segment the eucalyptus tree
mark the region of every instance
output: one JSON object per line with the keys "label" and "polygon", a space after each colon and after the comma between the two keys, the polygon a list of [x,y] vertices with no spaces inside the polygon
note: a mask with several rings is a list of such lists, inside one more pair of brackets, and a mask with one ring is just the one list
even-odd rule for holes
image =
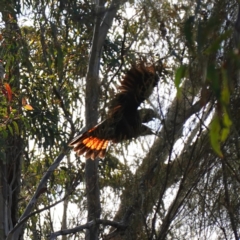
{"label": "eucalyptus tree", "polygon": [[[5,77],[1,71],[0,120],[0,239],[55,239],[59,236],[63,239],[188,239],[196,237],[200,239],[209,239],[214,236],[220,239],[239,239],[239,179],[238,175],[239,163],[239,48],[240,18],[238,13],[239,5],[237,1],[214,0],[210,1],[164,1],[146,0],[133,2],[117,1],[73,1],[69,0],[35,1],[11,1],[1,0],[0,58],[5,66]],[[156,119],[147,125],[152,128],[153,135],[109,146],[105,159],[91,160],[77,157],[69,151],[68,143],[76,135],[92,127],[106,117],[109,101],[116,93],[119,82],[130,66],[142,60],[150,62],[161,61],[164,71],[157,87],[147,103],[140,106],[140,111],[151,108]],[[62,212],[61,220],[56,219],[56,212]]]}

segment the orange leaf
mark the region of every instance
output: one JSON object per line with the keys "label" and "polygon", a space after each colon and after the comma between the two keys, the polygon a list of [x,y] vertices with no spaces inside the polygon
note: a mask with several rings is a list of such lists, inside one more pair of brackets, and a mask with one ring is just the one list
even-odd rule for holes
{"label": "orange leaf", "polygon": [[12,91],[10,85],[8,83],[4,83],[5,88],[7,92],[7,97],[9,101],[9,103],[12,99]]}
{"label": "orange leaf", "polygon": [[24,106],[23,107],[27,110],[33,110],[33,107],[31,105],[27,104]]}
{"label": "orange leaf", "polygon": [[22,106],[25,106],[27,103],[27,101],[25,97],[23,97],[22,100]]}
{"label": "orange leaf", "polygon": [[12,20],[13,20],[13,18],[11,14],[8,14],[9,19]]}

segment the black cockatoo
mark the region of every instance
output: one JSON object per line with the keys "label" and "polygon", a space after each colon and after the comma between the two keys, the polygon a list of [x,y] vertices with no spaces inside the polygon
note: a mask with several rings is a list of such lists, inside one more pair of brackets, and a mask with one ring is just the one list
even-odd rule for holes
{"label": "black cockatoo", "polygon": [[162,71],[162,68],[160,64],[147,66],[143,61],[141,63],[133,65],[131,69],[127,71],[119,87],[119,91],[110,103],[108,115],[106,119],[87,131],[73,139],[69,144],[76,151],[78,155],[85,154],[85,158],[90,158],[94,160],[96,157],[103,158],[105,157],[107,147],[109,142],[117,143],[126,140],[146,135],[153,134],[150,128],[141,123],[150,121],[153,111],[149,109],[145,115],[140,113],[145,111],[137,110],[140,104],[151,95],[153,89],[157,84]]}

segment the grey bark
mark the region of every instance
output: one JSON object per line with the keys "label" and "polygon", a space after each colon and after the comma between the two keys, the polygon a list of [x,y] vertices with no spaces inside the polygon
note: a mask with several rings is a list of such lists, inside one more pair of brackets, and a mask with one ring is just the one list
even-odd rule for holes
{"label": "grey bark", "polygon": [[[86,124],[87,128],[89,128],[96,124],[98,119],[98,112],[99,90],[99,70],[103,44],[107,35],[107,33],[112,24],[113,19],[115,16],[120,4],[118,0],[113,0],[108,10],[104,8],[104,1],[96,1],[95,9],[96,13],[95,23],[93,36],[92,43],[92,47],[88,66],[88,70],[86,78],[86,95],[85,99],[86,113],[85,112],[86,120]],[[100,200],[99,184],[98,177],[98,160],[93,161],[90,159],[86,159],[85,174],[87,198],[88,217],[88,221],[91,221],[97,218],[100,218],[101,211]],[[93,224],[86,232],[86,240],[94,240],[98,239],[99,229],[98,225]]]}

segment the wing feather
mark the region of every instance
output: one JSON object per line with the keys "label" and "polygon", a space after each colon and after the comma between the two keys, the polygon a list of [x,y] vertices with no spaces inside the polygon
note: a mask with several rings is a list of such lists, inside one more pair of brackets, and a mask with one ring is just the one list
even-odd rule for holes
{"label": "wing feather", "polygon": [[153,89],[157,84],[159,80],[159,77],[157,73],[154,65],[150,66],[146,66],[144,62],[139,63],[141,64],[134,65],[131,69],[127,71],[125,76],[123,78],[119,87],[119,91],[111,102],[109,110],[111,117],[113,113],[114,114],[116,106],[121,106],[122,111],[127,108],[128,109],[137,110],[141,103],[148,98],[151,94]]}
{"label": "wing feather", "polygon": [[109,141],[113,136],[109,136],[107,137],[111,138],[106,140],[106,133],[104,133],[104,130],[107,129],[109,123],[108,121],[104,121],[87,131],[73,139],[69,144],[70,147],[73,147],[73,150],[79,155],[85,154],[85,157],[90,158],[93,160],[97,157],[103,158],[102,157],[106,155],[102,153],[106,153],[106,151]]}

